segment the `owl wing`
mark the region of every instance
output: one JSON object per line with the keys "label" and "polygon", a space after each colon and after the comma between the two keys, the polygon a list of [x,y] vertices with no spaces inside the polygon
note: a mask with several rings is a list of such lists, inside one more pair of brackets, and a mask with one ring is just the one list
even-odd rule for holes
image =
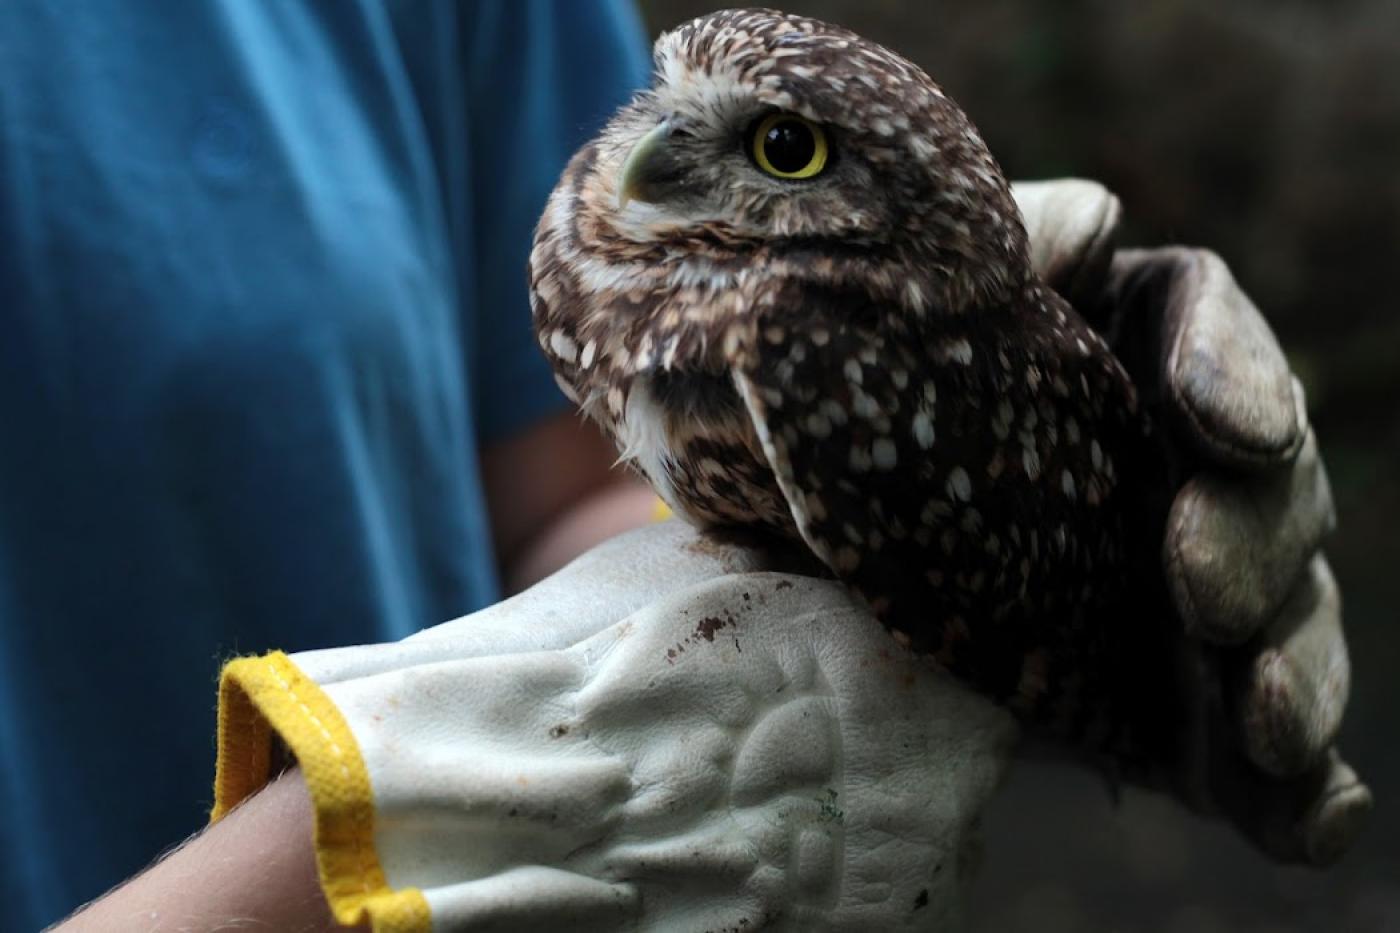
{"label": "owl wing", "polygon": [[1037,694],[1045,674],[1042,648],[1051,640],[1076,637],[1072,607],[1090,602],[1094,560],[1107,561],[1117,543],[1113,524],[1086,521],[1108,496],[1112,483],[1081,411],[1100,380],[1084,378],[1038,337],[1024,332],[1010,311],[922,319],[851,294],[806,294],[766,314],[733,370],[735,382],[803,541],[840,579],[852,585],[896,632],[996,695]]}

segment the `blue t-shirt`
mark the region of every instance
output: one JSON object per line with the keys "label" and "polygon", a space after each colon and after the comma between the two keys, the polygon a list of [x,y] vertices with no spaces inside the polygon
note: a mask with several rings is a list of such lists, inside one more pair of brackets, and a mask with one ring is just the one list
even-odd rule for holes
{"label": "blue t-shirt", "polygon": [[533,224],[567,157],[646,76],[647,56],[639,22],[626,3],[537,0],[270,2],[242,0],[133,4],[125,0],[5,0],[0,5],[0,758],[0,903],[6,929],[34,929],[102,892],[200,825],[211,798],[216,671],[229,654],[389,640],[480,607],[498,596],[476,451],[480,443],[507,435],[564,406],[530,334],[524,270]]}

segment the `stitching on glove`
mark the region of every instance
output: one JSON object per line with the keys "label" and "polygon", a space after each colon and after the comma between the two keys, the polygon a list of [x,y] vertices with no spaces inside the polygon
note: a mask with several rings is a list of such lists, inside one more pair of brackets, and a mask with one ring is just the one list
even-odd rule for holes
{"label": "stitching on glove", "polygon": [[[346,786],[351,786],[352,776],[344,752],[321,720],[298,696],[290,683],[281,676],[274,665],[269,664],[269,673],[273,679],[321,735],[337,764]],[[352,833],[352,842],[361,891],[368,892],[371,888],[370,871],[364,856],[364,837],[372,833],[372,827],[368,823],[361,807],[351,807],[351,816],[356,826],[356,831]]]}

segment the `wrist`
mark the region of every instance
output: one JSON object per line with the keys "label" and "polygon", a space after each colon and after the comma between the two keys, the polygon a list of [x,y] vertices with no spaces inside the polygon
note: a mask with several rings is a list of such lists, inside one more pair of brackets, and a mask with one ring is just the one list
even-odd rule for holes
{"label": "wrist", "polygon": [[331,916],[319,884],[313,849],[311,804],[300,771],[293,768],[217,822],[184,843],[136,877],[104,896],[55,928],[62,933],[85,933],[132,927],[134,917],[148,917],[177,928],[216,929],[234,925],[304,931],[343,930]]}

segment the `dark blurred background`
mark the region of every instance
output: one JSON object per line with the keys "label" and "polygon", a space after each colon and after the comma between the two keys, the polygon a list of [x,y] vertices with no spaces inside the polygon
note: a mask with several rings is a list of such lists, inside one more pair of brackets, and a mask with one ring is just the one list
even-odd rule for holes
{"label": "dark blurred background", "polygon": [[[1341,865],[1326,872],[1272,867],[1225,828],[1197,821],[1166,801],[1132,793],[1115,809],[1100,782],[1086,773],[1036,765],[1020,766],[989,817],[987,857],[974,894],[972,929],[980,933],[1115,931],[1122,933],[1260,933],[1400,931],[1400,599],[1400,315],[1394,295],[1400,266],[1400,0],[1098,0],[930,0],[785,0],[784,9],[840,23],[898,50],[924,67],[973,116],[1010,178],[1082,175],[1100,180],[1124,199],[1129,244],[1191,243],[1216,249],[1270,320],[1303,380],[1336,497],[1341,525],[1328,551],[1344,596],[1354,684],[1341,747],[1376,793],[1379,803],[1368,831]],[[725,4],[690,0],[641,0],[653,32]]]}

